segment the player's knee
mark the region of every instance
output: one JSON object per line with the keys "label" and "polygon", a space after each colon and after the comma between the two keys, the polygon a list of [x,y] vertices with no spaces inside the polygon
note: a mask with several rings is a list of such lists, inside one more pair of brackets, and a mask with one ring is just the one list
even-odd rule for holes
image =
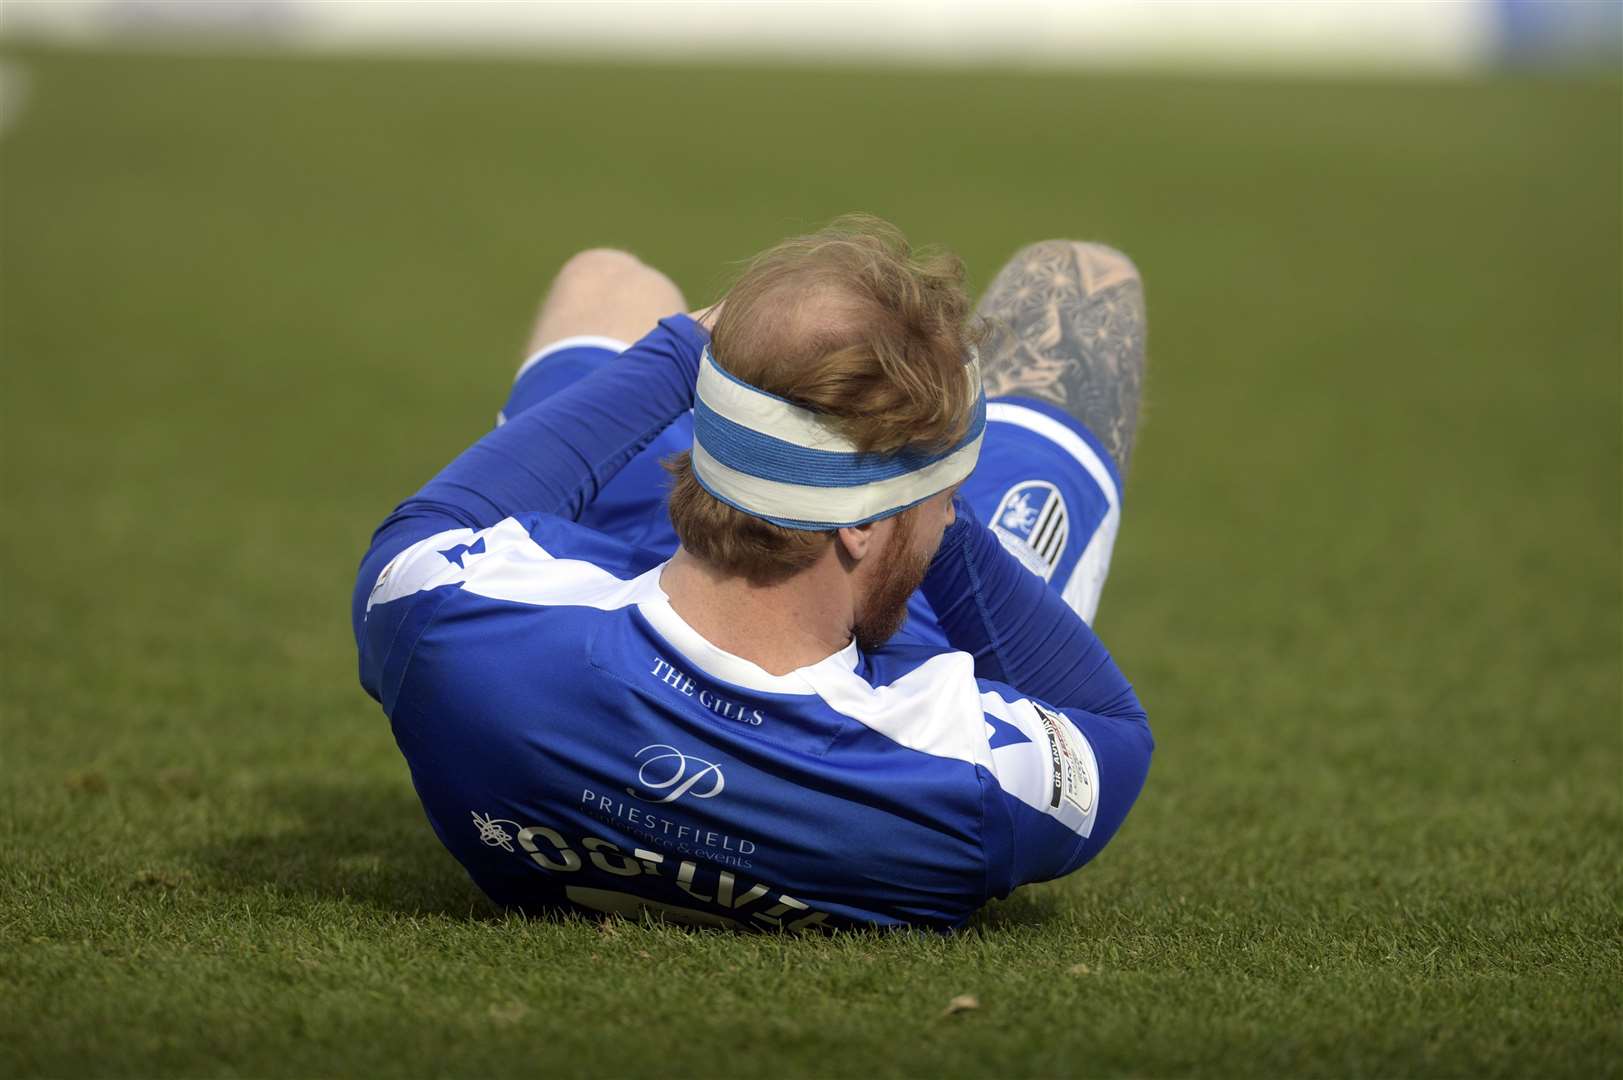
{"label": "player's knee", "polygon": [[1142,278],[1136,265],[1130,257],[1120,250],[1104,244],[1072,241],[1080,256],[1090,257],[1094,265],[1109,268],[1117,277],[1142,282]]}
{"label": "player's knee", "polygon": [[547,301],[600,302],[604,300],[669,300],[679,307],[682,303],[682,292],[672,280],[631,253],[616,247],[589,247],[565,260],[547,295]]}
{"label": "player's knee", "polygon": [[645,273],[657,273],[631,253],[617,248],[602,247],[580,250],[565,260],[554,279],[553,288],[566,287],[608,287],[623,281],[632,280]]}
{"label": "player's knee", "polygon": [[583,250],[566,259],[545,294],[529,346],[531,353],[558,339],[579,335],[599,335],[633,342],[647,332],[659,318],[688,308],[680,290],[670,278],[625,250],[603,247]]}
{"label": "player's knee", "polygon": [[1011,264],[1031,265],[1055,259],[1067,261],[1074,259],[1076,265],[1095,275],[1107,276],[1112,280],[1127,280],[1142,281],[1138,268],[1129,256],[1123,252],[1106,244],[1068,239],[1049,239],[1034,243],[1020,250],[1011,260]]}

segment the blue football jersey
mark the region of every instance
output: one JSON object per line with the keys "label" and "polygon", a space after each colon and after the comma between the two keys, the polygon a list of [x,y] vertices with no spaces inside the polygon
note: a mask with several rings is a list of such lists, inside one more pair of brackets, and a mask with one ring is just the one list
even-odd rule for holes
{"label": "blue football jersey", "polygon": [[366,604],[362,679],[386,709],[431,823],[444,843],[494,901],[532,911],[557,906],[626,913],[647,910],[686,923],[783,928],[856,923],[952,926],[1019,884],[1063,875],[1089,859],[1114,831],[1142,784],[1149,734],[1142,722],[1050,708],[1008,686],[976,678],[968,654],[907,644],[862,654],[854,644],[810,667],[779,676],[713,646],[681,621],[659,587],[661,560],[563,519],[536,514],[508,518],[487,529],[451,529],[411,545],[384,568]]}
{"label": "blue football jersey", "polygon": [[[1067,874],[1092,858],[1117,830],[1144,783],[1152,744],[1142,708],[1089,627],[1043,583],[1042,565],[1070,574],[1087,560],[1053,530],[1116,511],[1073,491],[1065,520],[1054,497],[1016,477],[1007,512],[965,534],[979,563],[941,573],[943,613],[952,608],[966,651],[953,648],[930,611],[932,641],[904,633],[873,653],[849,646],[811,666],[779,676],[713,645],[684,622],[659,586],[669,542],[657,529],[605,531],[601,520],[647,496],[623,485],[627,469],[658,467],[650,453],[688,407],[703,334],[688,319],[672,318],[621,357],[522,410],[463,454],[381,527],[357,579],[353,611],[363,687],[383,705],[433,830],[495,902],[523,910],[647,913],[689,924],[765,929],[875,925],[958,926],[982,905],[1022,884]],[[1008,670],[1011,682],[1065,688],[1061,707],[985,674]],[[971,582],[1002,582],[1000,596],[974,594]]]}

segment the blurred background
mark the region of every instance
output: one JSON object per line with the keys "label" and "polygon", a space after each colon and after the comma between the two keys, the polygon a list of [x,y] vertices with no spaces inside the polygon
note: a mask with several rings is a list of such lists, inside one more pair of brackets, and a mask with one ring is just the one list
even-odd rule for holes
{"label": "blurred background", "polygon": [[1501,64],[1616,66],[1623,32],[1618,5],[1607,0],[1462,0],[1384,4],[1341,0],[1295,3],[1285,0],[1009,0],[994,4],[969,0],[846,0],[842,2],[581,2],[532,3],[497,0],[14,0],[5,7],[6,32],[15,37],[73,43],[152,43],[191,48],[389,49],[613,57],[862,59],[1079,68],[1160,64],[1206,69],[1245,69],[1463,72]]}
{"label": "blurred background", "polygon": [[[1237,1071],[1349,1072],[1347,1046],[1377,1075],[1440,1062],[1458,1072],[1616,1072],[1623,809],[1623,178],[1623,5],[1595,0],[1416,2],[583,4],[124,0],[6,0],[0,7],[0,551],[4,878],[15,938],[0,1040],[41,1071],[231,1067],[250,1074],[376,1067],[361,1043],[330,1031],[297,1051],[260,1035],[320,1004],[336,1015],[406,993],[329,957],[334,984],[289,983],[272,946],[232,970],[233,1008],[208,999],[179,1021],[167,993],[208,965],[171,936],[206,934],[224,909],[290,936],[326,916],[422,944],[435,970],[387,978],[483,1016],[474,986],[525,989],[535,972],[459,965],[478,897],[428,833],[381,714],[357,687],[346,613],[354,566],[375,523],[494,420],[546,282],[575,249],[622,245],[673,276],[695,306],[716,298],[741,258],[847,210],[868,210],[964,256],[977,290],[1020,245],[1055,235],[1111,243],[1136,259],[1147,284],[1150,361],[1146,406],[1099,630],[1145,699],[1160,747],[1147,792],[1111,851],[1075,879],[1016,895],[989,924],[1078,925],[1136,977],[1090,1005],[1091,1054],[1119,1053],[1142,1076],[1227,1060]],[[819,1018],[829,1071],[860,1072],[850,1052],[952,1072],[953,1039],[912,1046],[852,1028],[814,975],[780,992],[785,1013]],[[415,1007],[369,1018],[424,1065],[506,1046],[488,1031],[476,1047]],[[672,1003],[673,1030],[743,1039]],[[397,915],[439,915],[435,953]],[[1150,1014],[1116,1007],[1136,986],[1156,1001]],[[1194,1016],[1181,1043],[1142,1037]],[[1293,979],[1344,978],[1318,996]]]}

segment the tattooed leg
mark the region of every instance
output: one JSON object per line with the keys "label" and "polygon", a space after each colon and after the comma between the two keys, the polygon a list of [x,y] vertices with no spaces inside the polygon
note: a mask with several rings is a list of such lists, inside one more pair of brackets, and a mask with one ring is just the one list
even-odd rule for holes
{"label": "tattooed leg", "polygon": [[1138,424],[1141,391],[1145,369],[1145,313],[1141,280],[1135,266],[1125,255],[1104,245],[1050,239],[1022,249],[1002,268],[981,299],[976,312],[988,322],[988,336],[982,349],[983,379],[987,396],[1020,395],[1051,401],[1085,424],[1105,445],[1124,477]]}

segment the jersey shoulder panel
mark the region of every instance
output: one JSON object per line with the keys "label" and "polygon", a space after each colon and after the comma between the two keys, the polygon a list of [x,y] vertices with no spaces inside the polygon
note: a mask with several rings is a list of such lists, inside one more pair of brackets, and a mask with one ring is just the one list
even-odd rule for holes
{"label": "jersey shoulder panel", "polygon": [[[822,699],[848,722],[889,743],[929,756],[907,770],[958,790],[973,777],[977,821],[971,822],[962,810],[956,816],[958,835],[972,835],[983,860],[982,899],[1005,895],[1018,884],[1049,879],[1070,872],[1087,859],[1088,841],[1099,815],[1100,768],[1097,754],[1076,719],[1007,685],[975,677],[972,656],[956,650],[909,646],[869,656],[857,671],[815,670],[815,688]],[[940,767],[948,762],[968,767],[962,773]],[[853,750],[865,740],[853,739],[844,743]]]}
{"label": "jersey shoulder panel", "polygon": [[915,647],[903,653],[864,657],[865,663],[855,670],[822,665],[805,670],[814,689],[827,705],[842,716],[906,748],[983,767],[991,766],[971,657],[963,652]]}
{"label": "jersey shoulder panel", "polygon": [[939,757],[949,757],[984,768],[1005,795],[1061,824],[1080,841],[1089,835],[1097,815],[1099,766],[1091,745],[1077,724],[1067,714],[1001,683],[975,677],[972,657],[962,651],[910,645],[868,654],[863,668],[849,672],[827,667],[815,668],[814,688],[833,710],[901,745]]}
{"label": "jersey shoulder panel", "polygon": [[621,588],[663,562],[657,554],[631,546],[572,522],[548,515],[536,514],[507,518],[485,529],[456,528],[439,532],[405,548],[381,570],[367,601],[368,618],[375,607],[453,584],[479,595],[531,604],[581,604],[605,608],[622,606]]}
{"label": "jersey shoulder panel", "polygon": [[361,633],[361,669],[363,686],[392,713],[396,693],[420,637],[450,593],[491,606],[524,605],[533,608],[564,606],[614,610],[658,593],[659,557],[562,519],[542,513],[509,517],[485,529],[453,528],[431,535],[403,549],[380,571],[367,599]]}

